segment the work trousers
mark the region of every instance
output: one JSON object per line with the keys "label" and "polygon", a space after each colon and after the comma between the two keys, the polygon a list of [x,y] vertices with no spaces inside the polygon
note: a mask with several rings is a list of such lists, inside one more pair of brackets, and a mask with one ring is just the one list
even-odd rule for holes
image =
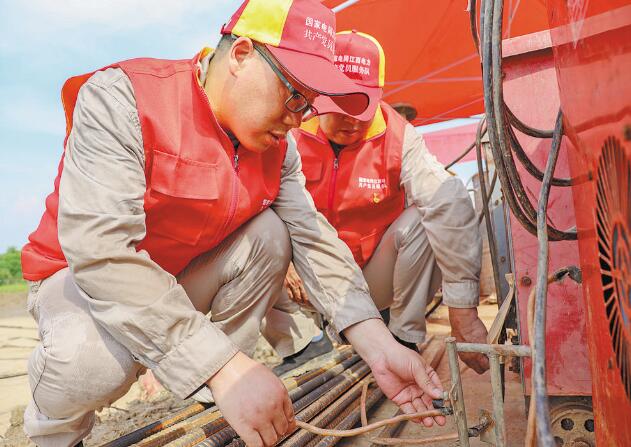
{"label": "work trousers", "polygon": [[[69,269],[64,268],[45,280],[32,283],[28,299],[28,309],[37,322],[41,341],[30,356],[28,367],[32,398],[25,412],[24,427],[26,434],[40,447],[62,447],[73,446],[88,435],[94,424],[96,410],[107,406],[125,394],[145,368],[135,360],[131,353],[92,318],[86,301],[80,294]],[[214,249],[193,260],[177,278],[197,310],[207,315],[247,355],[253,354],[260,331],[261,322],[279,296],[291,256],[291,247],[286,226],[272,210],[266,210],[244,225]],[[301,320],[301,314],[293,317],[300,325],[307,326]]]}
{"label": "work trousers", "polygon": [[[419,343],[424,342],[426,331],[425,314],[427,303],[434,296],[441,284],[442,276],[421,220],[420,211],[415,207],[409,207],[393,222],[384,234],[373,255],[362,270],[369,287],[372,299],[379,310],[390,308],[389,330],[395,335],[406,342]],[[318,330],[313,319],[305,319],[296,309],[299,305],[290,301],[285,292],[266,318],[262,333],[271,345],[283,356],[290,355],[308,344],[312,333]]]}

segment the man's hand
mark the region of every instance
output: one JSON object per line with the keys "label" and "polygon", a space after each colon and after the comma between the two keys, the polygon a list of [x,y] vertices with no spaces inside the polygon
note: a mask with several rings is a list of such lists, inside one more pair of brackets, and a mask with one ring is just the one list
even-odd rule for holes
{"label": "man's hand", "polygon": [[282,383],[269,369],[239,352],[214,375],[207,383],[211,390],[217,405],[226,420],[249,447],[273,446],[284,435],[293,431],[296,427],[292,405],[287,392]]}
{"label": "man's hand", "polygon": [[[433,410],[432,399],[438,399],[443,397],[443,389],[437,374],[423,359],[419,354],[403,346],[396,341],[380,319],[369,319],[356,324],[346,329],[343,333],[356,350],[369,365],[378,384],[386,396],[398,405],[405,414]],[[422,423],[429,428],[435,420],[439,425],[444,425],[446,421],[444,417],[439,416],[432,418],[423,418]]]}
{"label": "man's hand", "polygon": [[[477,343],[486,343],[486,339],[488,332],[483,323],[478,316],[477,308],[457,308],[449,307],[449,318],[452,330],[452,334],[458,342]],[[483,373],[489,369],[489,360],[484,354],[474,353],[459,353],[461,360],[479,374]]]}
{"label": "man's hand", "polygon": [[303,283],[301,279],[297,273],[292,262],[289,265],[288,271],[284,283],[284,285],[287,290],[288,295],[289,299],[299,304],[304,305],[308,304],[309,300],[305,289]]}

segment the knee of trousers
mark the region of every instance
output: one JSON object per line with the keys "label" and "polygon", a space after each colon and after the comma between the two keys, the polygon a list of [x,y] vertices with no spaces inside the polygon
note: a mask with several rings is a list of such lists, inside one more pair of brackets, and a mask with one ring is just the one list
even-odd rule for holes
{"label": "knee of trousers", "polygon": [[258,262],[263,262],[268,263],[266,267],[285,274],[292,256],[292,249],[289,234],[286,225],[273,210],[267,209],[252,220],[248,229],[248,236],[252,243],[254,254],[254,259]]}
{"label": "knee of trousers", "polygon": [[105,407],[124,395],[144,368],[136,362],[130,352],[95,322],[78,319],[74,321],[60,319],[52,322],[42,333],[42,341],[31,354],[28,364],[29,378],[34,406],[41,413],[51,419],[75,418],[86,413]]}
{"label": "knee of trousers", "polygon": [[427,238],[425,229],[421,221],[421,213],[416,207],[412,206],[407,208],[396,220],[393,224],[395,228],[396,239],[399,247],[400,246],[406,245],[413,241],[417,241],[420,239],[425,239]]}

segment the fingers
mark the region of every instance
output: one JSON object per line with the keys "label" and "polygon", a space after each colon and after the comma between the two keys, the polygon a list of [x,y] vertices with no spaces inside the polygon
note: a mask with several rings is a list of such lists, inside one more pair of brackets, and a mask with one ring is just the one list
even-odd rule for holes
{"label": "fingers", "polygon": [[420,387],[422,391],[426,393],[433,398],[436,399],[442,398],[443,390],[436,373],[430,366],[426,366],[423,360],[421,358],[421,364],[417,367],[413,373],[416,384]]}
{"label": "fingers", "polygon": [[[432,383],[435,387],[441,389],[442,391],[442,385],[439,377],[435,370],[430,366],[428,366],[430,365],[426,366],[426,371]],[[440,397],[438,398],[442,398],[442,393]]]}
{"label": "fingers", "polygon": [[286,289],[288,297],[291,301],[296,301],[296,299],[295,299],[291,288],[288,284],[286,287]]}
{"label": "fingers", "polygon": [[263,442],[263,446],[270,447],[275,445],[279,438],[279,437],[273,425],[272,424],[268,424],[259,429],[259,434]]}
{"label": "fingers", "polygon": [[289,424],[284,412],[277,412],[272,421],[273,427],[279,439],[287,433]]}
{"label": "fingers", "polygon": [[301,294],[302,300],[302,304],[307,304],[309,301],[307,293],[301,280],[299,284],[299,289]]}
{"label": "fingers", "polygon": [[[420,397],[414,398],[412,402],[416,412],[424,412],[432,407],[431,402],[431,398],[429,398],[429,407],[427,404],[427,399],[423,399],[428,395],[424,394]],[[422,419],[423,425],[427,427],[433,426],[433,419],[430,417],[426,417]]]}
{"label": "fingers", "polygon": [[293,432],[296,428],[296,423],[292,403],[288,395],[286,395],[283,404],[283,409],[287,423],[288,421],[287,433]]}
{"label": "fingers", "polygon": [[259,433],[253,430],[248,430],[241,433],[237,432],[245,443],[247,447],[263,447],[264,445],[263,441]]}

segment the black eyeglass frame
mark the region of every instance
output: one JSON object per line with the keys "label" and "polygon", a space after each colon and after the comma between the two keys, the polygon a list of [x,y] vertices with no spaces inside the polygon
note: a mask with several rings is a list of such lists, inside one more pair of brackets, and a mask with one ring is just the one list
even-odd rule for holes
{"label": "black eyeglass frame", "polygon": [[[306,121],[317,115],[317,110],[307,99],[303,94],[296,90],[286,77],[283,74],[269,55],[256,44],[254,44],[254,47],[271,68],[277,76],[289,91],[290,95],[284,104],[286,109],[292,113],[302,113],[302,121]],[[293,101],[297,101],[300,105],[297,107],[293,107],[289,104]]]}

